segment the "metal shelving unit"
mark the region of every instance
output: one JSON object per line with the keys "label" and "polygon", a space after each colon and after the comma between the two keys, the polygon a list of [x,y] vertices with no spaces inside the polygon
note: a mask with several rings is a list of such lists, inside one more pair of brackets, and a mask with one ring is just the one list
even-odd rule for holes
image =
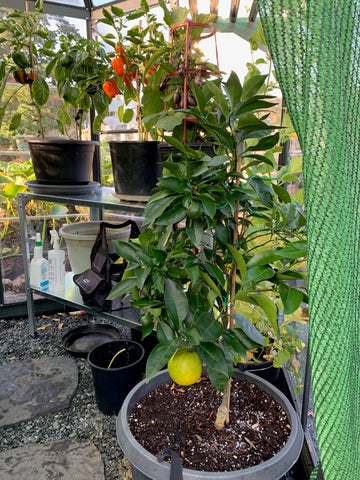
{"label": "metal shelving unit", "polygon": [[36,325],[34,305],[34,293],[50,300],[79,309],[83,310],[90,314],[97,315],[134,328],[140,328],[138,321],[138,313],[127,308],[123,308],[112,312],[98,312],[84,305],[78,288],[72,281],[72,272],[66,273],[66,283],[65,290],[63,295],[56,295],[40,291],[30,286],[29,263],[30,259],[27,238],[27,219],[25,207],[29,201],[43,201],[67,205],[85,206],[90,208],[90,219],[94,221],[98,221],[102,219],[103,211],[108,210],[123,214],[140,216],[144,208],[144,203],[128,202],[124,202],[120,200],[114,194],[114,189],[106,187],[97,187],[92,194],[80,195],[76,194],[72,195],[66,195],[39,193],[31,193],[27,192],[19,193],[17,197],[19,210],[21,242],[25,277],[25,286],[27,310],[28,314],[30,335],[35,336],[36,329]]}

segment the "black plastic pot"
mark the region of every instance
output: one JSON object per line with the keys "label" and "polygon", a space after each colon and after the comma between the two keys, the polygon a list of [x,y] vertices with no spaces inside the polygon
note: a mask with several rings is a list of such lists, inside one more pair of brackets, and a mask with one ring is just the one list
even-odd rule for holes
{"label": "black plastic pot", "polygon": [[[291,428],[290,437],[282,449],[270,459],[258,465],[242,470],[227,472],[207,472],[183,469],[183,480],[201,480],[206,479],[215,480],[278,480],[290,470],[300,455],[303,443],[304,435],[300,420],[297,414],[288,399],[276,388],[268,382],[250,373],[234,370],[234,377],[251,382],[259,388],[272,396],[283,408],[287,415]],[[140,398],[163,384],[172,382],[167,371],[161,371],[148,383],[144,380],[131,391],[126,398],[118,415],[116,425],[118,442],[124,454],[131,463],[133,480],[168,480],[170,476],[170,465],[166,462],[159,463],[157,459],[147,451],[135,440],[128,427],[128,415]]]}
{"label": "black plastic pot", "polygon": [[123,195],[137,197],[151,196],[151,192],[155,187],[158,180],[162,175],[162,168],[160,164],[160,156],[157,141],[109,141],[114,181],[115,193]]}
{"label": "black plastic pot", "polygon": [[82,141],[66,139],[42,139],[36,138],[27,140],[29,145],[33,167],[37,181],[42,184],[87,184],[91,178],[95,148],[100,143],[95,141]]}
{"label": "black plastic pot", "polygon": [[[88,361],[91,367],[97,404],[100,410],[105,414],[109,415],[118,413],[125,398],[129,392],[142,378],[142,360],[144,356],[144,350],[142,346],[136,342],[123,340],[105,343],[96,347],[88,353]],[[108,367],[114,355],[122,349],[126,350],[119,354],[114,361],[111,368]]]}
{"label": "black plastic pot", "polygon": [[248,364],[239,364],[238,367],[241,371],[247,371],[254,374],[259,376],[264,379],[272,383],[276,382],[279,377],[280,372],[280,368],[275,368],[273,365],[273,361],[261,361],[263,362]]}

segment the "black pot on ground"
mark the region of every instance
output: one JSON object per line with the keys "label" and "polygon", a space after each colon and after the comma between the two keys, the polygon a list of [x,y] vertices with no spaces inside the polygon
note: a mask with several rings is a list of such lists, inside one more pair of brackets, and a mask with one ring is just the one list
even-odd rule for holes
{"label": "black pot on ground", "polygon": [[115,193],[123,196],[136,197],[147,197],[151,195],[151,191],[154,189],[159,178],[162,174],[162,168],[160,164],[160,156],[157,141],[109,141],[114,181]]}
{"label": "black pot on ground", "polygon": [[91,178],[95,148],[99,143],[95,141],[85,141],[65,139],[51,139],[53,138],[42,139],[36,138],[27,140],[29,145],[33,167],[37,181],[42,184],[88,184]]}
{"label": "black pot on ground", "polygon": [[[100,410],[105,414],[109,415],[118,413],[125,398],[129,392],[142,378],[142,362],[144,355],[144,348],[137,342],[123,340],[125,341],[112,341],[98,346],[89,352],[88,361],[91,366],[97,404]],[[112,364],[111,368],[108,368],[110,363],[116,354],[122,350],[124,350],[117,355]]]}
{"label": "black pot on ground", "polygon": [[[277,480],[287,473],[299,457],[302,449],[304,435],[299,418],[288,399],[276,388],[268,382],[252,374],[235,370],[234,377],[250,382],[269,394],[280,404],[286,413],[291,427],[290,437],[281,450],[270,459],[258,465],[242,470],[227,472],[208,472],[182,469],[183,480],[199,480],[203,479],[224,480]],[[135,404],[145,395],[159,386],[172,381],[167,371],[161,371],[148,383],[144,380],[129,393],[124,402],[118,416],[116,425],[118,442],[123,452],[131,464],[133,480],[168,480],[170,476],[170,465],[166,462],[160,463],[157,458],[144,449],[134,438],[128,426],[128,417]]]}

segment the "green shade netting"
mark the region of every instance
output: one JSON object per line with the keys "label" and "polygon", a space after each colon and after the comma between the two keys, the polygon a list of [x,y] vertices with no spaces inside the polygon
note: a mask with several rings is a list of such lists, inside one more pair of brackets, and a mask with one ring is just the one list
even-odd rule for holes
{"label": "green shade netting", "polygon": [[281,89],[300,142],[304,158],[304,188],[308,235],[309,313],[310,317],[309,344],[315,418],[323,473],[326,480],[360,480],[360,392],[359,289],[360,227],[359,223],[360,191],[360,0],[256,0]]}

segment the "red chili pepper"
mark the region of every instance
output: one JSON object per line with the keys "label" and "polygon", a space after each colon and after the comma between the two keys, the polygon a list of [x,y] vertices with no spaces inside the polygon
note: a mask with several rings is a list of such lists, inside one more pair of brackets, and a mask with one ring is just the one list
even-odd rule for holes
{"label": "red chili pepper", "polygon": [[126,65],[122,57],[120,55],[119,57],[115,57],[111,62],[113,68],[117,76],[122,77],[123,77],[125,70]]}
{"label": "red chili pepper", "polygon": [[111,78],[111,79],[105,82],[102,86],[103,89],[107,95],[111,98],[115,98],[118,93],[119,95],[119,89],[116,83],[115,79]]}
{"label": "red chili pepper", "polygon": [[127,74],[124,74],[123,79],[125,83],[125,85],[129,88],[131,87],[131,83],[129,79]]}
{"label": "red chili pepper", "polygon": [[27,83],[27,76],[25,70],[21,69],[22,70],[18,70],[14,71],[14,78],[16,81],[17,82],[23,84]]}

